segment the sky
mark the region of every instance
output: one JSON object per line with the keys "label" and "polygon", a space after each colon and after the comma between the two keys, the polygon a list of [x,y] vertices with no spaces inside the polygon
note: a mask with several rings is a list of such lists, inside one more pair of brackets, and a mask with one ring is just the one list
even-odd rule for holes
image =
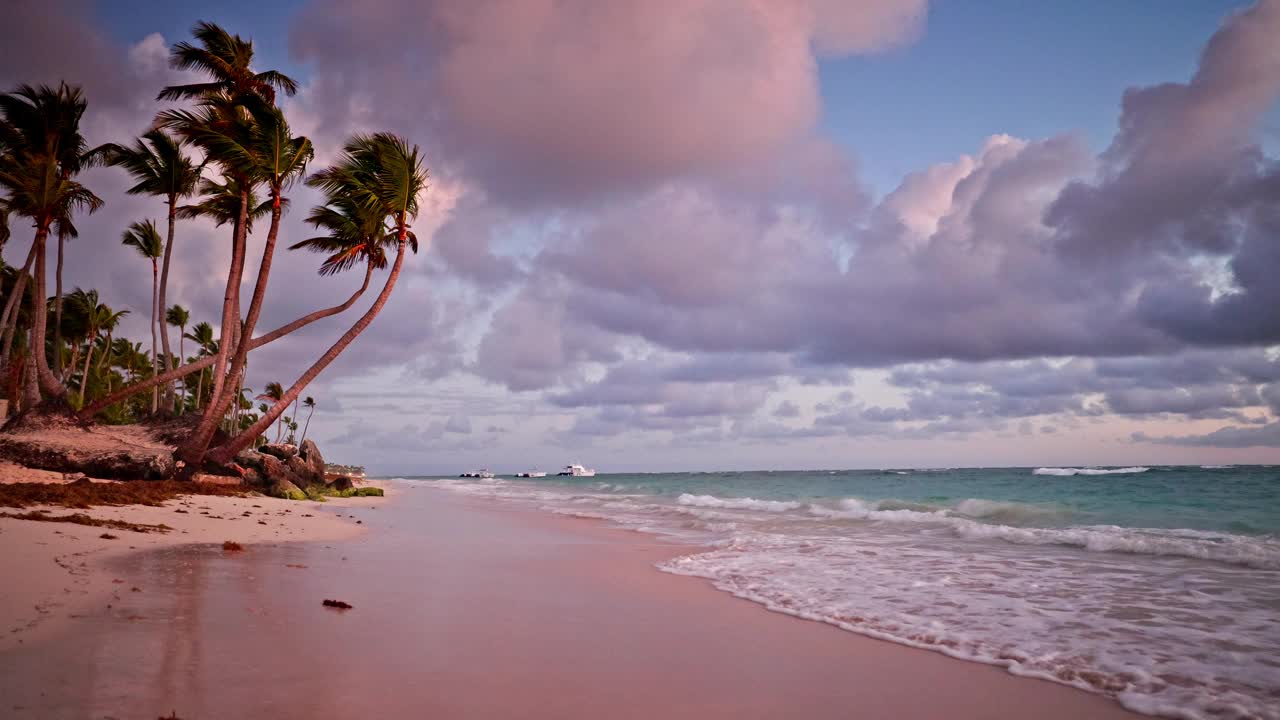
{"label": "sky", "polygon": [[[300,80],[301,92],[281,102],[295,130],[316,143],[318,170],[353,132],[393,130],[423,147],[433,178],[414,229],[425,242],[375,324],[306,391],[319,403],[310,428],[330,460],[363,464],[376,474],[450,474],[483,466],[501,472],[582,462],[602,471],[1280,462],[1280,42],[1280,1],[1018,3],[909,0],[692,0],[602,4],[583,0],[189,2],[16,0],[0,33],[0,85],[66,80],[83,86],[91,104],[84,123],[91,142],[126,141],[149,126],[160,86],[191,79],[166,65],[168,48],[204,19],[254,39],[258,69],[281,69]],[[122,171],[96,168],[84,180],[108,205],[82,221],[68,259],[67,286],[96,287],[113,307],[132,309],[124,332],[145,336],[150,272],[118,242],[129,221],[162,215],[159,200],[128,196]],[[230,249],[226,230],[195,222],[179,225],[170,297],[216,325]],[[318,257],[288,251],[276,259],[262,324],[271,327],[346,298],[360,278],[317,276]],[[354,321],[364,304],[252,354],[247,385],[291,381]],[[287,243],[311,236],[301,219],[319,197],[298,185],[281,233]],[[28,240],[17,227],[4,259],[21,264]]]}

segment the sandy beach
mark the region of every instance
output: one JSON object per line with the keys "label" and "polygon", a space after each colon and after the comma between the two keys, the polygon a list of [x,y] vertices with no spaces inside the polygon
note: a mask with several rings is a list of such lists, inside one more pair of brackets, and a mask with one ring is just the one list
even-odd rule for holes
{"label": "sandy beach", "polygon": [[[1051,683],[1014,677],[999,669],[870,639],[769,611],[716,590],[704,581],[659,573],[652,564],[691,549],[592,521],[545,514],[458,496],[418,483],[399,483],[380,505],[358,498],[341,504],[271,503],[267,527],[250,518],[227,520],[245,501],[193,502],[223,519],[183,515],[185,534],[96,542],[91,527],[74,534],[47,523],[3,523],[5,542],[38,548],[34,555],[63,558],[63,594],[87,593],[36,612],[45,620],[0,649],[0,692],[7,717],[177,717],[702,718],[1026,718],[1136,718],[1107,699]],[[119,510],[138,522],[156,521],[177,507]],[[215,545],[231,533],[250,544],[243,553],[225,553]],[[17,600],[4,600],[5,627],[20,625]],[[4,574],[31,572],[8,552]],[[322,599],[350,602],[352,610],[325,609]]]}
{"label": "sandy beach", "polygon": [[[227,497],[191,495],[154,507],[141,505],[96,507],[86,511],[58,507],[46,508],[54,516],[83,512],[93,518],[172,527],[168,533],[142,533],[60,522],[37,522],[0,517],[0,543],[10,550],[0,555],[0,577],[7,579],[0,591],[0,654],[64,631],[69,622],[102,607],[129,590],[109,569],[109,563],[121,557],[146,551],[195,544],[220,545],[227,540],[245,545],[304,540],[336,540],[356,537],[364,530],[337,510],[320,511],[322,503],[284,501],[262,497]],[[59,474],[6,464],[0,470],[4,482],[56,482]],[[354,500],[336,499],[322,505],[327,509],[354,502],[367,507],[382,502],[377,497]]]}

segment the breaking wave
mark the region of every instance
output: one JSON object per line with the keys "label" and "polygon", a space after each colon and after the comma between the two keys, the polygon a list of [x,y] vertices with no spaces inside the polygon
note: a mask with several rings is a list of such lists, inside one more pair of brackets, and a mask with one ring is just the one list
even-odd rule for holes
{"label": "breaking wave", "polygon": [[1120,468],[1073,468],[1041,467],[1033,470],[1033,475],[1065,476],[1088,475],[1131,474],[1150,471],[1150,467],[1135,466]]}

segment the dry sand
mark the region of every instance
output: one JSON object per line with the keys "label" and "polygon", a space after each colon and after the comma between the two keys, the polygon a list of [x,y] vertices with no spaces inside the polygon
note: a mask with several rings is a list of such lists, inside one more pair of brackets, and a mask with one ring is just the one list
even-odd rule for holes
{"label": "dry sand", "polygon": [[[105,563],[124,554],[186,544],[236,542],[245,545],[266,542],[345,539],[357,536],[365,530],[351,518],[342,518],[321,508],[341,507],[346,503],[371,506],[383,501],[378,498],[333,499],[323,504],[309,501],[287,501],[264,497],[231,497],[188,495],[155,507],[136,505],[113,507],[101,506],[86,510],[47,506],[51,516],[84,513],[92,517],[152,525],[163,524],[174,529],[166,533],[143,533],[60,522],[46,522],[0,518],[0,580],[0,651],[36,641],[61,628],[85,609],[128,590],[105,567]],[[0,463],[0,482],[63,482],[62,474]],[[42,508],[28,507],[23,512]]]}

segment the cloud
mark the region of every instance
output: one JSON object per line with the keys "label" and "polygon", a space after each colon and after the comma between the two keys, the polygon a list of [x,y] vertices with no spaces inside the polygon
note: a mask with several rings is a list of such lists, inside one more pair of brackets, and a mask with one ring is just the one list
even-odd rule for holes
{"label": "cloud", "polygon": [[1198,447],[1229,448],[1280,447],[1280,422],[1273,422],[1259,427],[1224,427],[1209,433],[1203,434],[1164,436],[1153,437],[1141,432],[1133,433],[1132,440],[1139,443],[1144,443]]}
{"label": "cloud", "polygon": [[[816,57],[881,51],[912,40],[923,26],[925,3],[878,0],[856,3],[798,0],[758,3],[704,0],[598,4],[587,0],[489,0],[467,4],[386,0],[355,5],[323,0],[305,8],[290,42],[296,56],[317,66],[317,108],[324,108],[330,125],[347,126],[351,115],[368,111],[394,127],[423,130],[456,153],[448,159],[504,202],[574,201],[629,190],[643,190],[668,180],[711,175],[726,177],[752,164],[776,160],[782,151],[811,136],[820,112]],[[394,104],[351,100],[393,97]]]}

